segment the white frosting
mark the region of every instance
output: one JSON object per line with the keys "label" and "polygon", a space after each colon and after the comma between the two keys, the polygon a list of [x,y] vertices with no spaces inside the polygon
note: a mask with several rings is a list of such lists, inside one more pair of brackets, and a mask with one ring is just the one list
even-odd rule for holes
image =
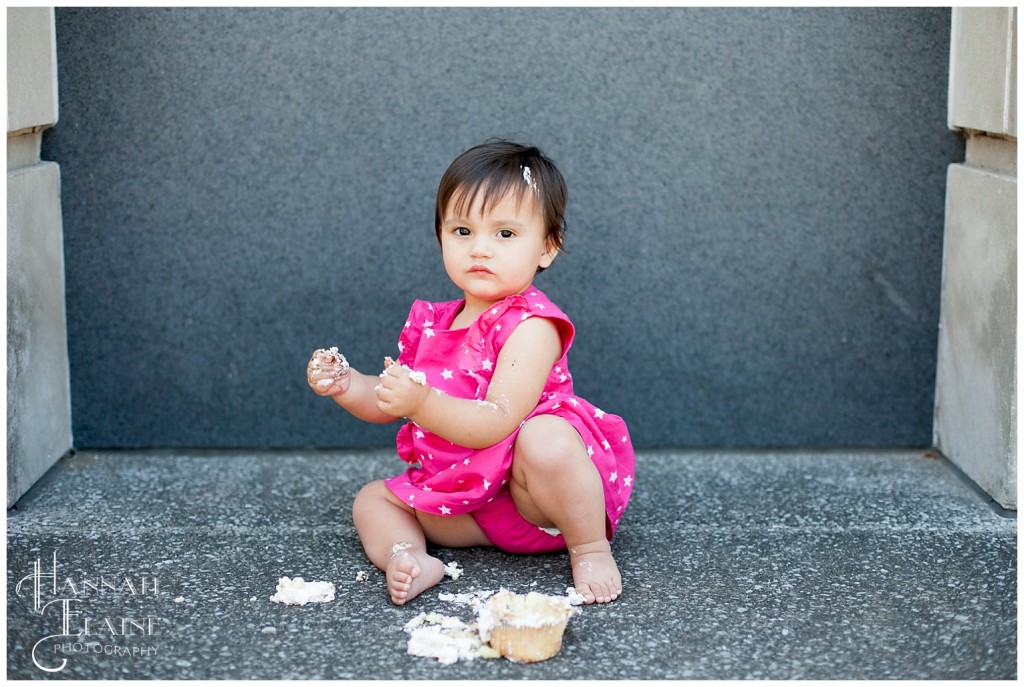
{"label": "white frosting", "polygon": [[317,370],[330,370],[335,377],[340,377],[349,371],[349,364],[344,355],[339,352],[337,347],[332,347],[328,349],[318,349],[311,362],[311,366]]}
{"label": "white frosting", "polygon": [[464,570],[460,569],[457,562],[454,561],[444,565],[443,570],[444,574],[452,578],[453,581],[457,579],[463,574]]}
{"label": "white frosting", "polygon": [[[402,365],[407,370],[409,370],[408,375],[411,380],[416,383],[425,386],[427,385],[425,372],[412,370],[406,366]],[[389,356],[385,356],[384,361],[384,370],[378,375],[382,378],[387,374],[387,370],[397,363]]]}
{"label": "white frosting", "polygon": [[434,613],[428,614],[422,613],[406,624],[403,629],[410,634],[406,652],[411,655],[434,658],[443,664],[452,664],[460,660],[473,660],[480,657],[487,658],[496,658],[500,655],[481,640],[474,624],[466,624],[456,617]]}
{"label": "white frosting", "polygon": [[540,627],[560,624],[580,610],[571,606],[569,598],[547,595],[536,592],[520,595],[502,589],[478,610],[480,635],[485,641],[489,638],[491,631],[501,625],[516,627]]}
{"label": "white frosting", "polygon": [[496,592],[490,590],[484,590],[457,594],[451,593],[440,593],[437,598],[442,601],[468,606],[475,611],[491,596]]}
{"label": "white frosting", "polygon": [[585,604],[587,600],[572,586],[566,588],[566,594],[570,605],[577,606]]}
{"label": "white frosting", "polygon": [[335,587],[333,583],[316,581],[307,582],[301,577],[293,578],[283,577],[278,580],[276,593],[270,597],[270,602],[282,603],[288,605],[304,605],[308,603],[321,603],[333,601],[335,597]]}
{"label": "white frosting", "polygon": [[533,178],[531,170],[529,166],[523,166],[522,168],[524,181],[535,193],[539,193],[538,188],[536,182]]}

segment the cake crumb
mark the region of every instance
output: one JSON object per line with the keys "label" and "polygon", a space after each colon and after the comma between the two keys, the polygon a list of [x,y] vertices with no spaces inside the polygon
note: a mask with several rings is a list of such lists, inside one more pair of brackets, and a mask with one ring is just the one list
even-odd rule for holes
{"label": "cake crumb", "polygon": [[358,582],[366,582],[369,578],[369,574],[365,571],[359,571],[356,573],[355,580]]}
{"label": "cake crumb", "polygon": [[483,590],[463,593],[439,593],[438,598],[441,601],[453,603],[470,607],[471,610],[475,611],[491,596],[495,593],[493,590]]}
{"label": "cake crumb", "polygon": [[572,586],[566,587],[566,592],[570,605],[575,606],[586,604],[586,599]]}
{"label": "cake crumb", "polygon": [[407,654],[415,656],[433,658],[446,665],[454,664],[460,660],[473,660],[477,658],[499,658],[500,654],[482,641],[476,627],[476,623],[467,624],[458,618],[437,613],[421,613],[406,624],[403,629],[410,635],[407,646]]}
{"label": "cake crumb", "polygon": [[311,363],[312,369],[321,370],[330,369],[336,379],[344,375],[349,371],[349,364],[344,355],[339,352],[337,347],[333,346],[328,349],[322,348],[316,350]]}
{"label": "cake crumb", "polygon": [[539,193],[538,189],[537,184],[532,175],[532,172],[529,166],[523,166],[522,169],[523,178],[526,185],[532,189],[534,193]]}
{"label": "cake crumb", "polygon": [[443,570],[445,575],[451,577],[453,581],[458,580],[465,570],[459,568],[457,561],[452,561],[451,563],[445,564]]}
{"label": "cake crumb", "polygon": [[332,583],[316,581],[307,582],[301,577],[291,578],[282,576],[278,581],[276,593],[270,597],[270,601],[287,605],[305,605],[309,603],[325,603],[335,600],[335,587]]}
{"label": "cake crumb", "polygon": [[174,603],[180,604],[185,602],[183,601],[185,601],[184,597],[179,596],[174,599]]}
{"label": "cake crumb", "polygon": [[[408,376],[413,382],[423,386],[427,386],[426,374],[421,371],[412,370],[406,366],[402,366],[409,371]],[[388,373],[386,371],[397,364],[395,360],[389,356],[385,356],[384,361],[384,368],[379,376],[383,378]]]}

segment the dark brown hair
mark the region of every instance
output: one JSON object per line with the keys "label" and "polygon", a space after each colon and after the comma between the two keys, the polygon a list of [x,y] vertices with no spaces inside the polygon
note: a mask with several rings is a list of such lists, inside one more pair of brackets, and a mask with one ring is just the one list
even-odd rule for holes
{"label": "dark brown hair", "polygon": [[492,139],[463,153],[453,161],[441,179],[437,193],[435,211],[435,230],[440,241],[442,219],[450,202],[455,198],[460,212],[472,206],[478,194],[482,193],[482,210],[486,211],[491,206],[511,193],[521,202],[526,193],[533,192],[545,222],[548,239],[554,249],[561,250],[565,229],[564,215],[568,192],[564,179],[554,163],[537,148],[523,145],[505,140]]}

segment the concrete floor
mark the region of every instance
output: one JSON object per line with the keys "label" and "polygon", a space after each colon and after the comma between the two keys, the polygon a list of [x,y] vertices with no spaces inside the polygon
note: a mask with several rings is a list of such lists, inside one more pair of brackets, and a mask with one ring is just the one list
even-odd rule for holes
{"label": "concrete floor", "polygon": [[[389,452],[84,452],[62,461],[7,514],[7,641],[9,678],[627,679],[860,678],[881,679],[1017,678],[1017,604],[1016,519],[980,495],[945,460],[914,451],[812,452],[644,452],[639,456],[635,495],[613,545],[624,577],[624,595],[611,605],[587,607],[570,622],[560,655],[532,666],[488,659],[447,665],[406,654],[405,622],[425,610],[471,617],[469,611],[438,599],[438,593],[493,589],[563,593],[571,578],[566,555],[516,557],[490,549],[438,550],[444,560],[456,560],[466,572],[400,608],[389,604],[382,576],[365,560],[351,522],[350,501],[363,482],[390,474],[400,466]],[[330,603],[291,608],[267,601],[283,575],[335,582],[338,596]],[[40,591],[32,587],[38,562]]]}

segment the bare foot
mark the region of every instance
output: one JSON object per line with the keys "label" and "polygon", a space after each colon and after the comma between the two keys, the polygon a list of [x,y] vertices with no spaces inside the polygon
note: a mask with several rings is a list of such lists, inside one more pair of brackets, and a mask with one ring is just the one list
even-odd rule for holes
{"label": "bare foot", "polygon": [[423,591],[438,584],[444,576],[443,563],[422,550],[418,551],[409,548],[395,551],[386,569],[387,590],[394,605],[402,605],[414,598]]}
{"label": "bare foot", "polygon": [[608,603],[618,598],[622,590],[621,576],[607,540],[600,541],[570,547],[569,551],[573,572],[574,585],[578,593],[584,597],[586,603]]}

